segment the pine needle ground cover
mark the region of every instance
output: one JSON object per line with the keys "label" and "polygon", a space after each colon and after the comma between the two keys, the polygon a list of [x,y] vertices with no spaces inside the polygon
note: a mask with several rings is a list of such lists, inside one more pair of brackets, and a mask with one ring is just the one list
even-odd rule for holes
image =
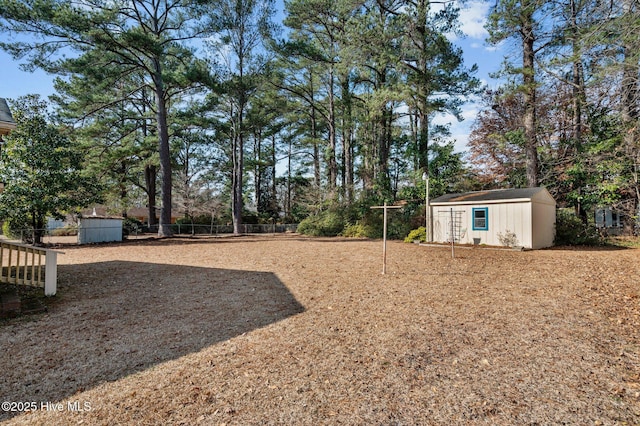
{"label": "pine needle ground cover", "polygon": [[583,424],[639,424],[640,413],[640,249],[557,249],[521,252],[478,248],[458,250],[453,260],[449,249],[388,242],[386,275],[381,275],[381,241],[307,238],[293,236],[133,241],[114,245],[64,248],[59,269],[59,292],[44,314],[0,321],[0,393],[4,401],[37,404],[35,411],[16,404],[0,413],[0,420],[9,424],[149,424],[219,425],[278,424],[432,424],[436,425]]}

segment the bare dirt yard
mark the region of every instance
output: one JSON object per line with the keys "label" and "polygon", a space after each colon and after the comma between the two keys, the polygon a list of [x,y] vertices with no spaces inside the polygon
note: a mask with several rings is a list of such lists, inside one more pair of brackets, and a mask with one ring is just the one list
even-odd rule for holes
{"label": "bare dirt yard", "polygon": [[560,248],[525,252],[484,249],[459,249],[452,260],[450,248],[389,242],[387,275],[381,275],[382,241],[306,238],[293,235],[254,237],[133,241],[119,244],[61,248],[58,295],[48,302],[47,313],[0,321],[0,398],[12,405],[3,404],[0,421],[9,424],[250,425],[254,424],[463,425],[563,424],[582,425],[640,425],[640,250]]}

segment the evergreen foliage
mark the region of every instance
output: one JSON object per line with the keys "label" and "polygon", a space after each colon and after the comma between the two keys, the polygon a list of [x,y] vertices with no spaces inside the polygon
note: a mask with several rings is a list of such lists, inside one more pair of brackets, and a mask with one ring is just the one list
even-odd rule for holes
{"label": "evergreen foliage", "polygon": [[411,243],[415,241],[425,242],[426,240],[426,229],[424,226],[418,228],[411,231],[404,240],[404,242],[409,243]]}
{"label": "evergreen foliage", "polygon": [[602,245],[604,241],[593,224],[586,224],[570,210],[566,209],[560,209],[557,211],[556,226],[556,235],[554,243],[557,245]]}
{"label": "evergreen foliage", "polygon": [[13,116],[17,124],[16,129],[6,137],[0,162],[0,180],[6,184],[4,190],[0,195],[0,218],[7,220],[9,235],[18,235],[19,231],[25,241],[40,245],[46,229],[47,217],[63,218],[65,213],[88,205],[99,200],[99,188],[92,178],[83,173],[82,164],[82,153],[62,131],[47,120],[47,104],[36,96],[27,96],[19,99],[12,103]]}
{"label": "evergreen foliage", "polygon": [[297,231],[302,234],[312,236],[336,236],[340,234],[345,227],[345,220],[341,213],[336,211],[324,211],[317,215],[312,215],[301,221],[298,226]]}

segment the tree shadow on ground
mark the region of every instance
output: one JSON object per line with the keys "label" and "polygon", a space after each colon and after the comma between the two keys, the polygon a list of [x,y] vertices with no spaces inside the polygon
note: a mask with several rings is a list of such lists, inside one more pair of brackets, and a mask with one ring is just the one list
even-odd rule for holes
{"label": "tree shadow on ground", "polygon": [[[104,382],[111,382],[166,361],[173,360],[250,331],[290,317],[304,311],[303,307],[273,273],[119,261],[59,266],[59,291],[47,314],[0,323],[0,364],[4,368],[0,380],[0,393],[6,401],[25,401],[50,402],[58,401]],[[19,414],[0,411],[0,420]]]}

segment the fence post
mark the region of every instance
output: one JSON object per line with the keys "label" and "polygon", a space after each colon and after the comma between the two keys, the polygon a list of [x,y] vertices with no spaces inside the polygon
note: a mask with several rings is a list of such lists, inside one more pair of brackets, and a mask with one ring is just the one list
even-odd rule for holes
{"label": "fence post", "polygon": [[53,251],[47,251],[45,261],[45,288],[44,290],[45,296],[52,296],[56,294],[57,280],[57,252]]}

